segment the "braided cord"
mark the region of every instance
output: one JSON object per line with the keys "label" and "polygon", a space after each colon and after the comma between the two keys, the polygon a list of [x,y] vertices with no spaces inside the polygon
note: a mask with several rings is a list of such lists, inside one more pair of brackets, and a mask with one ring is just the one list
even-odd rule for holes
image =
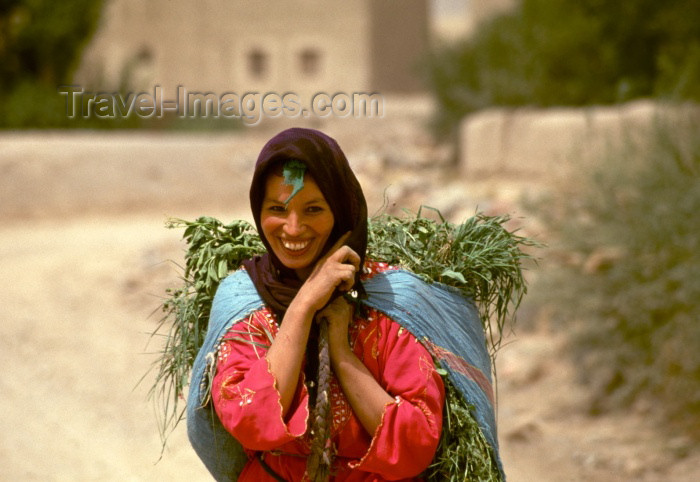
{"label": "braided cord", "polygon": [[330,439],[330,383],[331,373],[329,353],[328,320],[324,317],[320,321],[320,328],[318,340],[318,354],[319,360],[316,399],[311,433],[313,437],[311,445],[311,453],[308,459],[306,471],[310,480],[314,482],[328,481],[332,459],[332,445]]}

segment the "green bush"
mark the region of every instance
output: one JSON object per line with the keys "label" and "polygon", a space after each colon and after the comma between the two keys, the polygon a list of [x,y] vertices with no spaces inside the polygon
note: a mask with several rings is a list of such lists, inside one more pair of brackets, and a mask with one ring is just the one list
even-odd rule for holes
{"label": "green bush", "polygon": [[66,0],[57,2],[50,0],[9,0],[0,6],[0,128],[53,127],[67,127],[64,99],[56,92],[59,85],[70,83],[71,77],[79,61],[83,49],[95,30],[102,10],[103,0]]}
{"label": "green bush", "polygon": [[482,25],[471,39],[461,44],[435,53],[428,64],[428,81],[440,105],[436,122],[438,132],[449,133],[467,113],[490,106],[537,106],[607,104],[651,96],[668,98],[700,100],[700,23],[690,12],[697,11],[697,0],[631,0],[623,2],[596,0],[522,0],[517,8]]}
{"label": "green bush", "polygon": [[660,125],[645,140],[611,153],[594,169],[577,179],[576,184],[537,203],[536,208],[550,231],[550,246],[556,260],[533,290],[554,307],[562,328],[573,333],[571,347],[583,380],[593,387],[592,413],[627,406],[642,401],[653,401],[653,413],[661,415],[666,421],[677,421],[692,434],[700,436],[700,258],[700,116],[696,110],[694,115],[666,126]]}

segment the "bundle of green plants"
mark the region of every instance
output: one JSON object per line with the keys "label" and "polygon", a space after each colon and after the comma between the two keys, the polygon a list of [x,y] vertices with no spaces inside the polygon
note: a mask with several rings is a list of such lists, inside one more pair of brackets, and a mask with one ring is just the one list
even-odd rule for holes
{"label": "bundle of green plants", "polygon": [[161,431],[161,437],[165,441],[170,430],[174,428],[184,416],[184,408],[178,408],[184,396],[194,360],[206,334],[212,302],[220,282],[231,271],[238,269],[244,260],[266,251],[253,225],[240,219],[226,224],[212,217],[203,216],[193,221],[172,219],[165,225],[169,228],[184,228],[183,238],[187,244],[184,269],[179,289],[166,289],[166,297],[161,306],[163,315],[152,336],[164,338],[162,350],[153,366],[156,372],[156,377],[148,395],[157,403],[156,415],[161,418],[158,424]]}
{"label": "bundle of green plants", "polygon": [[[414,216],[397,217],[385,214],[370,219],[367,258],[402,266],[428,282],[440,282],[456,288],[474,300],[479,308],[492,355],[497,349],[508,323],[514,321],[514,313],[527,289],[522,271],[522,262],[532,257],[522,249],[537,243],[505,228],[509,216],[489,216],[477,214],[461,224],[449,223],[436,211],[436,219],[430,219],[419,212]],[[182,286],[174,290],[168,290],[162,308],[164,314],[154,334],[165,338],[160,356],[153,365],[157,375],[149,394],[159,406],[156,411],[162,418],[159,423],[163,440],[184,416],[184,408],[177,408],[185,391],[193,362],[205,336],[213,298],[220,281],[230,272],[239,268],[243,260],[264,252],[264,247],[252,224],[240,220],[227,224],[210,217],[201,217],[194,221],[172,220],[167,225],[171,228],[184,228],[183,237],[187,244]],[[455,460],[455,454],[483,448],[476,460],[493,460],[493,455],[485,442],[468,405],[448,383],[449,394],[445,409],[451,442],[441,442],[441,451],[446,459]],[[442,481],[449,465],[438,465],[431,472]],[[472,464],[489,468],[494,477],[499,474],[495,465]],[[498,480],[479,476],[472,480]]]}
{"label": "bundle of green plants", "polygon": [[474,410],[465,400],[443,371],[443,377],[446,395],[443,425],[441,438],[433,462],[427,472],[427,480],[434,482],[441,482],[445,481],[454,482],[472,481],[485,482],[497,482],[502,480],[493,449],[489,445],[472,414]]}
{"label": "bundle of green plants", "polygon": [[578,188],[555,193],[535,206],[551,232],[552,257],[560,260],[555,266],[548,266],[535,289],[536,297],[554,308],[562,330],[573,333],[571,349],[582,380],[592,388],[591,411],[598,412],[629,407],[639,403],[654,407],[652,414],[666,425],[700,438],[700,279],[700,259],[698,252],[700,241],[700,113],[696,105],[694,114],[679,117],[671,124],[660,123],[650,132],[635,132],[643,142],[627,142],[622,148],[610,150],[592,170],[590,165],[577,181]]}
{"label": "bundle of green plants", "polygon": [[407,213],[403,218],[385,214],[370,218],[367,256],[371,259],[383,261],[400,266],[416,274],[427,282],[438,282],[457,288],[466,296],[474,300],[478,307],[492,354],[499,348],[503,333],[526,292],[526,286],[522,270],[522,261],[532,258],[522,248],[540,246],[534,240],[522,237],[504,227],[510,219],[509,215],[491,216],[477,213],[460,224],[449,223],[436,209],[426,208],[434,213],[438,221],[422,215],[422,207],[414,217]]}

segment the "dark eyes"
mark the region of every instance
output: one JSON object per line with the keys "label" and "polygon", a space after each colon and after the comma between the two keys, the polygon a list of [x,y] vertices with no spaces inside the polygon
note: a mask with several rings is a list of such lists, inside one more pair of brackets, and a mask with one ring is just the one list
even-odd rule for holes
{"label": "dark eyes", "polygon": [[[305,208],[305,211],[310,214],[320,213],[324,211],[324,208],[321,206],[312,205]],[[271,212],[279,213],[283,213],[288,210],[282,205],[270,205],[267,209]]]}

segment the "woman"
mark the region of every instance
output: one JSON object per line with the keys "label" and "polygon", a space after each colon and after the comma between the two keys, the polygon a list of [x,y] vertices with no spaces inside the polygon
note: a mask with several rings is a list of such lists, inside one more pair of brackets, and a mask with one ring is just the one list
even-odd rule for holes
{"label": "woman", "polygon": [[[409,480],[419,476],[430,464],[440,439],[445,388],[428,351],[408,331],[380,311],[364,306],[356,308],[340,293],[364,293],[362,282],[391,267],[364,260],[367,232],[366,202],[358,183],[337,143],[323,133],[307,129],[288,129],[269,141],[258,158],[250,192],[251,209],[268,254],[245,262],[245,269],[264,305],[236,320],[218,345],[211,395],[218,419],[243,447],[249,457],[238,480],[300,480],[326,472],[336,480]],[[317,373],[325,367],[316,367],[317,327],[320,319],[328,322],[328,354],[332,372],[329,383],[330,415],[328,439],[321,442],[326,455],[317,453],[309,459],[315,436],[324,433],[324,418],[314,406]],[[232,301],[226,279],[213,303],[212,317]]]}

